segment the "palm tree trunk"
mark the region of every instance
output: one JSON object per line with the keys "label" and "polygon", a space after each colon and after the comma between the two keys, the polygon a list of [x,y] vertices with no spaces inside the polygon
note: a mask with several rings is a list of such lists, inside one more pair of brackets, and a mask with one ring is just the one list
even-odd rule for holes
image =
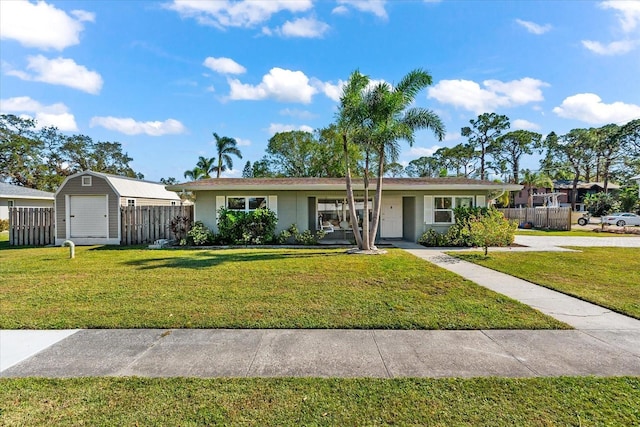
{"label": "palm tree trunk", "polygon": [[380,153],[380,157],[376,187],[376,193],[374,201],[373,223],[372,224],[370,234],[370,240],[375,247],[375,242],[377,235],[379,225],[380,221],[381,207],[382,195],[383,175],[384,169],[384,153]]}
{"label": "palm tree trunk", "polygon": [[351,224],[356,242],[357,246],[361,249],[363,245],[362,242],[362,237],[358,227],[358,223],[355,206],[354,195],[353,191],[349,159],[348,154],[348,147],[347,138],[345,134],[343,134],[343,146],[345,158],[346,176],[346,182],[347,198],[349,207]]}
{"label": "palm tree trunk", "polygon": [[369,224],[368,205],[369,183],[369,154],[368,150],[365,157],[365,161],[364,176],[363,178],[364,182],[364,197],[363,208],[362,231],[362,250],[371,250],[371,245],[369,233]]}

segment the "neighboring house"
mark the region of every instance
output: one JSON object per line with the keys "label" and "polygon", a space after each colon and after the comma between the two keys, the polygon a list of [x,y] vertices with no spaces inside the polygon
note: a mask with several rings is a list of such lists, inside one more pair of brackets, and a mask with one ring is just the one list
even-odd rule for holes
{"label": "neighboring house", "polygon": [[[278,232],[294,224],[302,231],[323,229],[328,232],[327,238],[345,238],[351,233],[349,208],[346,199],[346,186],[344,178],[220,178],[201,180],[168,186],[168,190],[193,192],[195,196],[195,220],[201,221],[212,230],[217,231],[217,214],[220,208],[249,211],[266,206],[278,216]],[[503,191],[519,191],[523,186],[514,184],[506,184],[460,178],[384,178],[379,237],[415,241],[428,229],[432,228],[438,231],[444,231],[454,222],[453,208],[460,206],[486,207],[489,197],[498,197]],[[363,180],[353,179],[353,185],[356,202],[357,217],[361,220],[364,213]],[[369,209],[371,214],[375,189],[375,180],[371,180]]]}
{"label": "neighboring house", "polygon": [[52,208],[54,205],[54,194],[47,192],[24,187],[0,182],[0,219],[8,220],[9,216],[9,208],[13,207],[28,208]]}
{"label": "neighboring house", "polygon": [[62,244],[67,238],[78,244],[120,244],[121,238],[120,206],[171,205],[181,205],[181,198],[174,192],[166,190],[164,184],[90,171],[84,171],[66,178],[55,194],[56,220],[56,245]]}
{"label": "neighboring house", "polygon": [[[578,182],[576,189],[577,189],[576,206],[576,211],[584,211],[584,204],[583,202],[586,195],[599,193],[604,191],[604,182]],[[573,191],[573,182],[568,180],[564,181],[554,181],[554,191],[562,193],[566,195],[565,198],[561,198],[561,206],[571,206],[572,195]],[[620,186],[610,182],[608,184],[608,191],[614,193],[620,190]]]}

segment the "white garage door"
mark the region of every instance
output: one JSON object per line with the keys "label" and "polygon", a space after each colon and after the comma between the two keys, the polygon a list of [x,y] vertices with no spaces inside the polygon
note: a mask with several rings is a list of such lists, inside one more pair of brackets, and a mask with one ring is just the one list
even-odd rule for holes
{"label": "white garage door", "polygon": [[106,238],[108,229],[107,206],[107,195],[101,195],[99,196],[70,196],[69,201],[69,212],[70,238],[76,238],[95,237]]}

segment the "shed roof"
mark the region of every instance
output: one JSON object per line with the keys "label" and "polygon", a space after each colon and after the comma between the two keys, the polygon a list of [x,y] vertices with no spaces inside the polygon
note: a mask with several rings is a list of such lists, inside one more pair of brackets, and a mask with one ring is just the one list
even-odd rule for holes
{"label": "shed roof", "polygon": [[[345,178],[213,178],[205,179],[167,186],[167,189],[175,191],[235,190],[345,190]],[[447,177],[443,178],[384,178],[383,187],[386,190],[496,190],[516,191],[522,189],[522,185],[501,183],[456,177]],[[362,190],[364,186],[363,180],[359,178],[353,178],[353,190]],[[370,179],[370,189],[376,189],[375,179]]]}
{"label": "shed roof", "polygon": [[0,197],[7,198],[35,199],[42,200],[54,200],[54,193],[47,192],[11,184],[0,182]]}
{"label": "shed roof", "polygon": [[165,184],[121,176],[92,171],[83,171],[69,177],[67,179],[83,175],[91,175],[104,178],[111,184],[114,190],[118,193],[120,197],[131,197],[170,200],[180,201],[180,197],[175,192],[166,190]]}

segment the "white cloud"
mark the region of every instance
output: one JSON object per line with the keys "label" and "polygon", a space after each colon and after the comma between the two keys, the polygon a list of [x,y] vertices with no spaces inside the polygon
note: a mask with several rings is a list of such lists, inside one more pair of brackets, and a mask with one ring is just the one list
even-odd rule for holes
{"label": "white cloud", "polygon": [[583,39],[582,43],[584,47],[593,52],[600,55],[620,55],[625,54],[633,50],[640,44],[640,40],[621,40],[612,42],[608,44],[604,44],[596,41],[584,40]]}
{"label": "white cloud", "polygon": [[0,38],[16,40],[24,46],[37,48],[62,50],[67,47],[78,44],[80,40],[80,34],[84,28],[83,22],[92,22],[96,19],[93,13],[76,9],[70,13],[75,17],[69,16],[66,12],[48,4],[44,1],[40,1],[34,4],[26,0],[14,0],[12,1],[2,1],[2,12],[0,16]]}
{"label": "white cloud", "polygon": [[338,102],[342,94],[343,88],[346,82],[340,79],[336,85],[330,82],[323,82],[317,79],[312,79],[312,83],[314,87],[324,94],[333,101]]}
{"label": "white cloud", "polygon": [[[376,16],[383,19],[389,18],[385,9],[386,0],[339,0],[336,2],[340,5],[339,7],[346,5],[354,8],[362,12],[372,13]],[[335,12],[336,9],[334,9],[334,13],[344,13],[342,12]]]}
{"label": "white cloud", "polygon": [[270,135],[274,135],[279,132],[286,132],[295,130],[299,130],[312,133],[314,130],[313,128],[307,125],[295,125],[287,124],[271,123],[267,131]]}
{"label": "white cloud", "polygon": [[524,119],[516,119],[511,122],[511,128],[515,130],[530,130],[532,131],[541,129],[539,128],[541,127],[537,124]]}
{"label": "white cloud", "polygon": [[269,20],[271,16],[282,11],[286,11],[294,13],[307,11],[313,7],[313,0],[261,0],[225,1],[179,0],[175,0],[166,7],[175,11],[185,18],[192,18],[202,25],[214,26],[219,28],[232,27],[252,27]]}
{"label": "white cloud", "polygon": [[238,146],[251,146],[252,142],[248,139],[236,138],[234,138],[236,141]]}
{"label": "white cloud", "polygon": [[34,99],[26,97],[17,97],[0,100],[0,113],[4,114],[27,113],[22,115],[24,117],[34,118],[37,122],[37,129],[45,127],[53,126],[62,131],[77,131],[78,129],[74,115],[69,112],[67,106],[61,103],[49,105],[44,105]]}
{"label": "white cloud", "polygon": [[474,81],[464,80],[442,80],[428,90],[428,97],[435,99],[442,103],[454,105],[479,114],[494,111],[498,108],[511,107],[544,100],[541,88],[550,85],[542,81],[527,77],[522,79],[505,82],[497,80],[487,80],[482,83],[484,88]]}
{"label": "white cloud", "polygon": [[81,65],[76,64],[74,60],[60,57],[53,59],[48,59],[42,55],[29,56],[27,68],[31,73],[18,70],[12,70],[5,73],[25,80],[43,82],[58,85],[66,86],[93,94],[98,94],[102,88],[103,82],[102,78],[99,73],[92,71]]}
{"label": "white cloud", "polygon": [[520,19],[516,19],[516,22],[523,27],[529,32],[537,35],[541,35],[551,30],[551,25],[549,24],[542,25],[529,21],[522,20]]}
{"label": "white cloud", "polygon": [[203,63],[204,66],[212,70],[222,74],[242,74],[246,72],[246,68],[236,62],[232,59],[224,57],[217,58],[213,57],[207,57]]}
{"label": "white cloud", "polygon": [[611,104],[605,104],[598,95],[591,93],[582,93],[565,98],[560,106],[554,108],[552,111],[562,118],[576,119],[591,124],[602,124],[613,123],[620,124],[625,123],[631,120],[640,118],[640,105],[628,104],[621,102],[615,102]]}
{"label": "white cloud", "polygon": [[604,1],[598,5],[603,9],[612,9],[618,12],[618,18],[622,31],[626,33],[633,32],[640,22],[640,1]]}
{"label": "white cloud", "polygon": [[441,146],[435,145],[431,147],[419,147],[415,146],[410,149],[408,153],[412,156],[415,157],[429,157],[433,155],[438,149],[442,148]]}
{"label": "white cloud", "polygon": [[275,67],[271,69],[268,74],[264,75],[260,84],[254,86],[249,84],[244,84],[236,79],[229,79],[230,91],[229,98],[233,100],[257,100],[272,99],[282,102],[298,102],[307,104],[311,102],[313,95],[317,93],[317,89],[310,85],[309,79],[302,71],[293,71]]}
{"label": "white cloud", "polygon": [[182,123],[173,119],[168,119],[164,121],[151,121],[143,122],[137,121],[132,118],[121,118],[109,116],[105,117],[96,116],[91,119],[90,124],[91,127],[99,126],[111,130],[130,135],[146,134],[152,136],[161,136],[167,134],[179,134],[183,133],[187,130]]}
{"label": "white cloud", "polygon": [[342,5],[336,7],[332,10],[332,14],[334,14],[343,15],[348,13],[348,9],[346,6]]}
{"label": "white cloud", "polygon": [[330,28],[330,26],[324,22],[316,20],[315,18],[300,18],[293,21],[287,21],[277,30],[279,34],[285,37],[316,38],[321,38]]}

